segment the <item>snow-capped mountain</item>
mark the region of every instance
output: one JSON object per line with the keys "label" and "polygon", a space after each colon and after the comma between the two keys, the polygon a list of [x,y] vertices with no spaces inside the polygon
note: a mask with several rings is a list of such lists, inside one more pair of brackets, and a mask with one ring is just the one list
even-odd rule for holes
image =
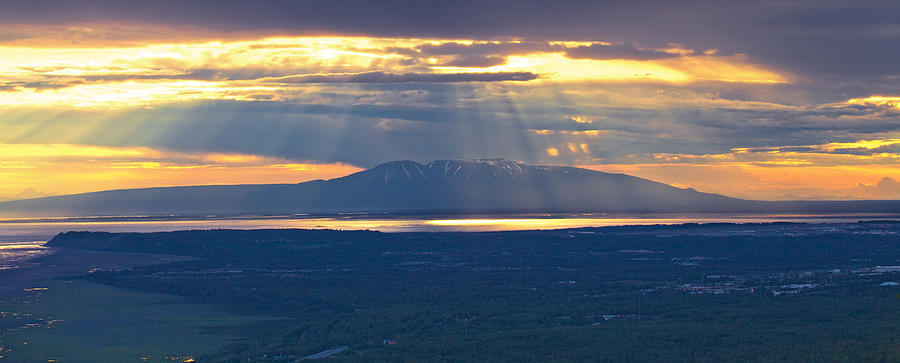
{"label": "snow-capped mountain", "polygon": [[195,214],[257,214],[362,212],[421,213],[581,212],[638,213],[687,213],[710,212],[757,213],[790,212],[805,213],[900,212],[900,201],[817,202],[765,202],[744,200],[679,188],[629,175],[605,173],[581,168],[558,166],[531,166],[512,161],[496,158],[468,160],[438,160],[423,164],[413,161],[392,161],[345,177],[294,184],[173,187],[107,191],[0,203],[0,216],[49,216]]}
{"label": "snow-capped mountain", "polygon": [[421,164],[414,161],[395,161],[382,164],[370,169],[334,180],[344,180],[362,183],[391,184],[396,183],[458,182],[510,182],[523,181],[534,177],[555,175],[560,176],[584,176],[595,172],[585,169],[555,166],[530,166],[520,163],[499,158],[491,159],[443,160],[432,161],[426,164]]}

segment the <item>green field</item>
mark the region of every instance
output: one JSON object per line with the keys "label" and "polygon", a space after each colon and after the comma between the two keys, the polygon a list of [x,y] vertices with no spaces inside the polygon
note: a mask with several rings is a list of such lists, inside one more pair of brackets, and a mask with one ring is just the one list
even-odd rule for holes
{"label": "green field", "polygon": [[53,280],[46,283],[47,290],[31,292],[26,296],[0,301],[0,310],[7,315],[30,316],[33,325],[0,335],[0,362],[46,362],[50,361],[69,362],[188,362],[196,356],[213,352],[239,337],[222,333],[240,330],[225,327],[249,324],[264,318],[241,316],[220,312],[207,305],[189,304],[187,299],[164,294],[150,293],[105,286],[82,280]]}

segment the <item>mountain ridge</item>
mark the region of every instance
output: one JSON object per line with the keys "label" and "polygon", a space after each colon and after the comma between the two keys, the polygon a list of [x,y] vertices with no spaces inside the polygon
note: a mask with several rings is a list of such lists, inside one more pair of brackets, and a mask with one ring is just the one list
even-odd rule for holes
{"label": "mountain ridge", "polygon": [[423,180],[427,181],[436,179],[461,179],[465,181],[475,178],[482,177],[490,180],[511,179],[515,180],[527,177],[528,172],[550,172],[559,170],[601,173],[585,169],[562,166],[549,166],[541,165],[531,166],[520,163],[499,158],[490,159],[437,160],[424,164],[409,160],[393,161],[380,164],[370,169],[342,177],[332,179],[358,178],[368,174],[383,175],[385,182],[399,176],[406,175],[408,180]]}
{"label": "mountain ridge", "polygon": [[315,180],[294,184],[216,185],[115,190],[5,202],[0,203],[0,215],[17,216],[157,215],[240,214],[323,214],[348,212],[377,213],[471,213],[576,212],[640,213],[801,212],[885,212],[900,213],[900,202],[884,201],[860,202],[765,202],[745,200],[673,186],[624,174],[607,173],[569,166],[528,165],[499,158],[492,159],[436,160],[424,164],[409,160],[390,161],[346,176],[325,180]]}

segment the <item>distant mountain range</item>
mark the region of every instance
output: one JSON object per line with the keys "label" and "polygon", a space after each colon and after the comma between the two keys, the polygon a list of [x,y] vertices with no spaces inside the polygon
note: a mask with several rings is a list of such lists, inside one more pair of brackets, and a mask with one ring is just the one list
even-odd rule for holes
{"label": "distant mountain range", "polygon": [[289,184],[172,187],[118,190],[40,198],[0,203],[0,215],[23,217],[48,216],[75,216],[284,214],[296,213],[325,214],[350,212],[411,214],[422,213],[516,213],[541,212],[675,213],[900,213],[900,201],[771,202],[751,201],[680,188],[628,175],[606,173],[573,167],[553,166],[530,166],[502,159],[477,159],[473,160],[441,160],[423,164],[412,161],[393,161],[340,178]]}

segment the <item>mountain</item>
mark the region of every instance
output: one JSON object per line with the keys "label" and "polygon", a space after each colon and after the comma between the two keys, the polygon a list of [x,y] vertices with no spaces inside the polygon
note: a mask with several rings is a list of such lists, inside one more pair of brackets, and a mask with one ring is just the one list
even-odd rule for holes
{"label": "mountain", "polygon": [[637,212],[665,210],[696,210],[728,206],[741,200],[678,188],[622,174],[610,174],[579,168],[551,166],[530,166],[501,159],[481,159],[477,160],[439,160],[424,165],[413,161],[396,161],[379,165],[374,168],[333,180],[278,187],[248,193],[248,202],[258,208],[266,208],[283,203],[278,207],[305,206],[313,210],[348,211],[463,212],[580,211],[621,212]]}
{"label": "mountain", "polygon": [[558,166],[530,166],[502,159],[478,159],[474,160],[440,160],[422,164],[412,161],[393,161],[340,178],[289,184],[172,187],[106,191],[0,203],[0,215],[13,216],[157,215],[244,214],[278,214],[299,213],[322,214],[346,212],[436,213],[563,212],[608,212],[612,213],[713,212],[900,212],[900,202],[764,202],[744,200],[679,188],[628,175],[606,173],[579,168]]}

